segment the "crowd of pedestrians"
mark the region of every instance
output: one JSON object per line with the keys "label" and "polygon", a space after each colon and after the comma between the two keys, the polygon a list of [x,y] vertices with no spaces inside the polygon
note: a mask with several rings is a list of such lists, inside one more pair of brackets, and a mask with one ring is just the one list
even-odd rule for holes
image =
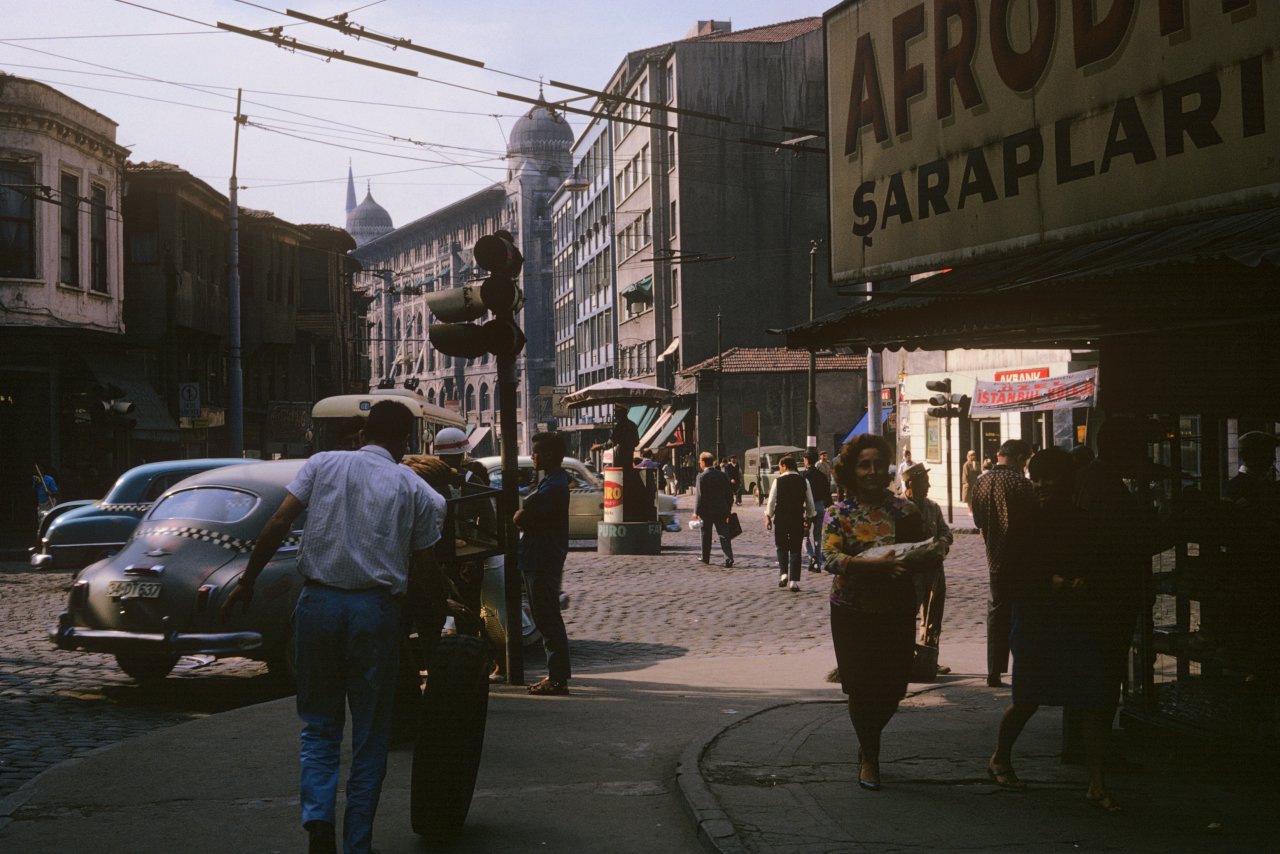
{"label": "crowd of pedestrians", "polygon": [[[448,497],[472,481],[462,449],[442,444],[436,457],[403,458],[412,421],[404,405],[387,400],[372,407],[358,450],[321,453],[309,458],[259,538],[225,610],[251,606],[256,579],[300,513],[309,512],[308,539],[299,565],[306,582],[294,620],[301,742],[301,815],[314,851],[334,851],[339,759],[347,708],[352,718],[352,760],[346,790],[345,848],[368,851],[385,766],[399,644],[400,600],[441,536]],[[1002,717],[986,771],[999,788],[1022,791],[1013,756],[1019,734],[1041,705],[1062,705],[1080,719],[1088,777],[1086,802],[1109,814],[1121,810],[1105,783],[1107,738],[1125,675],[1126,656],[1141,603],[1142,574],[1158,544],[1153,523],[1124,484],[1144,459],[1145,445],[1133,424],[1117,417],[1098,431],[1096,458],[1051,447],[1035,452],[1020,438],[1002,443],[993,466],[984,471],[971,451],[962,466],[962,494],[984,539],[989,569],[986,682],[1002,688],[1012,660],[1012,700]],[[947,597],[944,562],[954,538],[940,506],[930,498],[929,468],[906,455],[895,468],[893,447],[881,436],[862,433],[844,444],[833,463],[825,452],[782,457],[765,506],[765,527],[773,532],[781,588],[798,591],[805,554],[810,571],[830,574],[829,613],[838,676],[858,745],[857,782],[863,790],[880,791],[883,733],[925,658],[932,673],[949,671],[937,661]],[[562,466],[566,446],[560,435],[548,432],[533,437],[532,462],[543,475],[511,519],[521,532],[518,559],[532,614],[547,649],[548,676],[528,688],[534,695],[566,695],[571,677],[569,643],[558,600],[568,544],[568,482]],[[734,459],[700,454],[693,519],[701,528],[700,563],[710,563],[713,534],[718,536],[725,567],[733,567],[742,477]],[[1236,491],[1254,487],[1244,469]],[[475,592],[461,575],[453,586]],[[1247,463],[1259,469],[1265,454]]]}

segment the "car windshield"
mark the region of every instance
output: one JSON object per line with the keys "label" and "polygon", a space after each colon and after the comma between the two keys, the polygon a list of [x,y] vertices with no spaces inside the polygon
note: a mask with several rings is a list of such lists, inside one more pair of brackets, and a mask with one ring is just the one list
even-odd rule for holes
{"label": "car windshield", "polygon": [[236,522],[248,516],[258,502],[258,497],[250,493],[226,487],[205,487],[185,490],[170,495],[159,503],[151,512],[150,520],[187,519],[226,523]]}

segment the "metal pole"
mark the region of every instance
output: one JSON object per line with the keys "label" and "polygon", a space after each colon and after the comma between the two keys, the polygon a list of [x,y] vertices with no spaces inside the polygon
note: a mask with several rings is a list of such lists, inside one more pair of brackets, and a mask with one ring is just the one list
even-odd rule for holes
{"label": "metal pole", "polygon": [[952,423],[954,416],[949,416],[945,419],[946,423],[946,464],[947,474],[946,478],[947,488],[947,509],[948,523],[954,523],[953,481],[952,476]]}
{"label": "metal pole", "polygon": [[519,507],[518,477],[519,473],[517,440],[515,355],[497,356],[497,380],[499,399],[499,425],[503,479],[501,504],[505,535],[504,552],[504,577],[506,609],[506,670],[508,685],[524,684],[521,579],[518,561],[518,532],[511,520],[515,509]]}
{"label": "metal pole", "polygon": [[[810,348],[808,358],[808,395],[806,416],[806,449],[816,452],[818,442],[816,432],[818,420],[816,398],[816,351]],[[815,315],[816,285],[815,263],[818,244],[816,240],[811,240],[809,258],[809,323],[813,323]]]}
{"label": "metal pole", "polygon": [[723,460],[722,406],[722,393],[724,380],[723,369],[721,329],[721,313],[718,306],[716,317],[717,370],[716,385],[716,437],[715,441],[717,462]]}
{"label": "metal pole", "polygon": [[[868,349],[867,354],[867,387],[868,403],[867,407],[868,425],[868,433],[876,435],[883,435],[883,429],[881,403],[881,396],[883,385],[881,353]],[[868,281],[867,286],[868,300],[873,290],[873,283]]]}
{"label": "metal pole", "polygon": [[228,390],[229,400],[228,427],[229,456],[242,457],[244,449],[244,411],[241,327],[241,296],[239,271],[238,224],[238,186],[237,171],[239,130],[246,117],[241,115],[241,90],[238,88],[236,109],[232,167],[229,182],[229,261],[228,284],[229,318],[229,363]]}
{"label": "metal pole", "polygon": [[392,271],[388,269],[379,270],[383,283],[381,298],[383,318],[383,378],[389,382],[392,376],[392,363],[394,359],[395,342],[393,338],[393,329],[394,323],[392,297],[393,286],[392,279]]}

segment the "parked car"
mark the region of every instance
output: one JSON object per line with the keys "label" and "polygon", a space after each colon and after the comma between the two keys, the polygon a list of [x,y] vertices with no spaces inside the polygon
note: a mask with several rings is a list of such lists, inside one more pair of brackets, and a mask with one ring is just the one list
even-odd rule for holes
{"label": "parked car", "polygon": [[41,524],[38,547],[32,549],[30,562],[33,567],[49,569],[78,569],[117,552],[131,536],[139,521],[159,495],[170,487],[192,475],[216,468],[253,462],[237,458],[200,458],[150,463],[134,467],[120,476],[104,498],[94,501],[63,502],[52,509]]}
{"label": "parked car", "polygon": [[302,459],[219,467],[187,478],[162,493],[137,526],[131,539],[113,556],[84,568],[71,588],[66,607],[50,637],[60,649],[113,653],[121,669],[141,682],[165,677],[182,655],[241,656],[265,661],[273,674],[289,675],[290,617],[304,581],[297,568],[297,555],[306,513],[299,516],[294,529],[258,579],[252,607],[236,612],[224,623],[218,611],[246,565],[255,538],[284,498],[285,488],[303,465]]}
{"label": "parked car", "polygon": [[[603,520],[604,493],[602,481],[585,465],[574,457],[564,457],[563,467],[569,479],[570,494],[569,525],[571,539],[597,539],[597,524]],[[675,496],[660,494],[658,498],[659,504],[659,521],[666,530],[678,529],[679,523],[676,514],[679,505]],[[535,486],[538,480],[538,474],[533,465],[531,457],[519,456],[518,461],[520,469],[520,489],[522,496]],[[478,462],[486,468],[493,488],[502,488],[502,469],[501,456],[479,458]]]}
{"label": "parked car", "polygon": [[759,504],[763,504],[767,498],[778,473],[778,461],[788,455],[792,456],[798,467],[803,467],[805,449],[786,445],[771,445],[747,449],[743,454],[742,478],[744,491],[754,496]]}

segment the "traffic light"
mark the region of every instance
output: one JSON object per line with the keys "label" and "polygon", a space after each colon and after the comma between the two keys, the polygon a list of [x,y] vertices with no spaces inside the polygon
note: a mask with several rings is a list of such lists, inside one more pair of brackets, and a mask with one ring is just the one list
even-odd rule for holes
{"label": "traffic light", "polygon": [[126,392],[118,386],[109,383],[101,387],[100,402],[109,422],[123,422],[126,416],[131,415],[136,409],[135,403],[126,399]]}
{"label": "traffic light", "polygon": [[958,417],[968,408],[969,396],[952,393],[952,379],[948,379],[930,381],[926,382],[926,387],[929,391],[938,392],[929,397],[929,406],[926,411],[928,415],[940,418],[951,418]]}
{"label": "traffic light", "polygon": [[[527,339],[515,320],[515,313],[523,304],[523,295],[515,280],[522,267],[523,259],[509,232],[500,231],[480,238],[473,248],[476,263],[491,274],[479,285],[466,285],[427,295],[426,300],[433,315],[441,322],[430,325],[429,338],[434,348],[447,355],[470,359],[487,353],[513,358],[523,347]],[[481,325],[472,323],[487,313],[493,313],[493,319]]]}

